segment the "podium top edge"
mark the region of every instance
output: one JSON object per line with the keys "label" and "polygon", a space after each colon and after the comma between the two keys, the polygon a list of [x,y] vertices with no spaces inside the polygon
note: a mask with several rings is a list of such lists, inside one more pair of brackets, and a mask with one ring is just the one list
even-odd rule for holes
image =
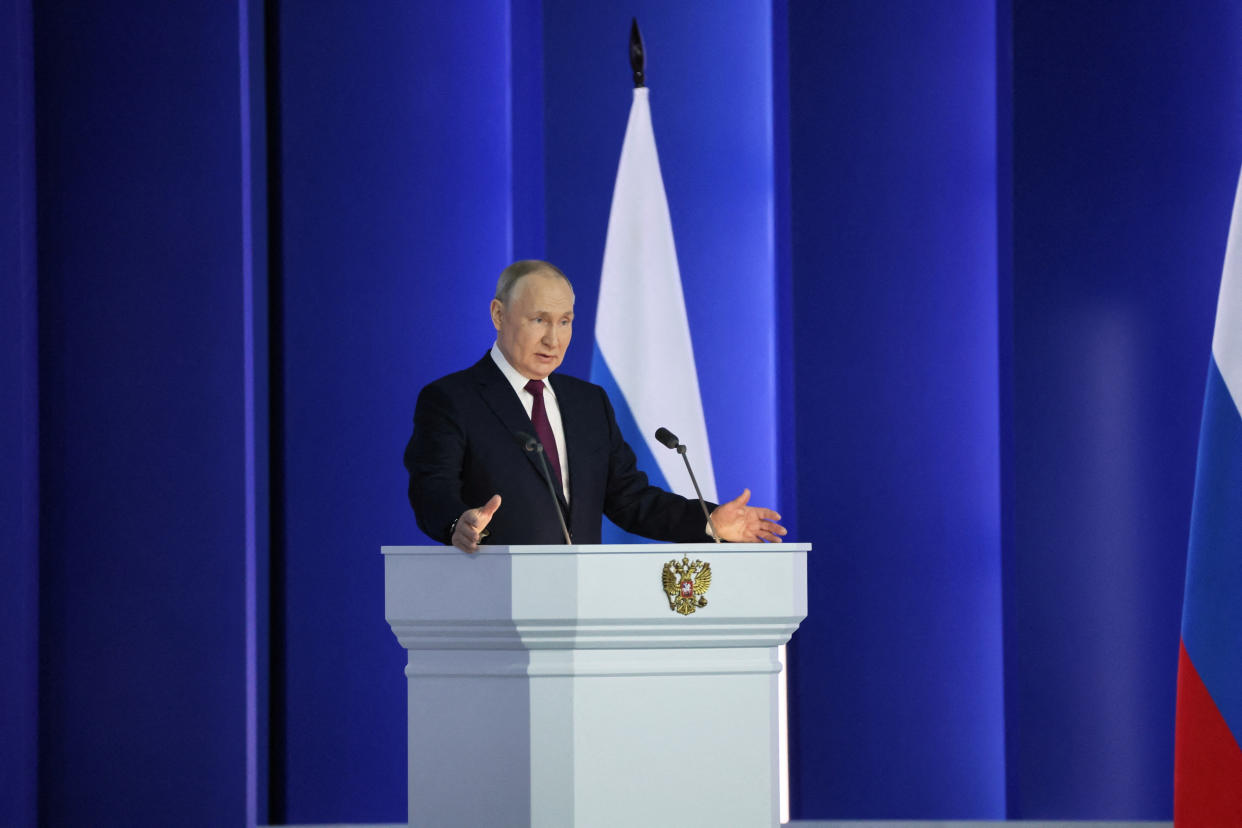
{"label": "podium top edge", "polygon": [[[581,555],[646,554],[657,557],[680,554],[684,555],[757,553],[766,554],[809,552],[813,545],[809,543],[722,543],[652,543],[646,544],[522,545],[502,546],[482,546],[473,556],[516,555]],[[407,546],[388,545],[380,547],[382,555],[465,555],[453,546]]]}

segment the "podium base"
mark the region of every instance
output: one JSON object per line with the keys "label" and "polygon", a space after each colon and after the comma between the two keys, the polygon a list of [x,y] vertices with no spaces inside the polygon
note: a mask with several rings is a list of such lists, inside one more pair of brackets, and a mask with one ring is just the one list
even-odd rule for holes
{"label": "podium base", "polygon": [[[806,544],[744,545],[673,545],[497,548],[470,557],[444,548],[386,548],[387,619],[408,653],[409,825],[423,828],[454,826],[608,827],[773,828],[779,824],[778,751],[778,652],[805,615]],[[660,582],[663,564],[673,557],[710,561],[713,580],[706,605],[687,615],[672,612]]]}
{"label": "podium base", "polygon": [[430,828],[458,825],[600,826],[774,826],[778,824],[776,732],[777,653],[753,649],[474,652],[461,661],[412,652],[409,657],[409,825]]}

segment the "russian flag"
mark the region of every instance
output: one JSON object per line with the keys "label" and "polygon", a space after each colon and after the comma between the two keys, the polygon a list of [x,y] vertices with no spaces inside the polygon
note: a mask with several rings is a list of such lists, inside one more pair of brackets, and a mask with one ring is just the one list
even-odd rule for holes
{"label": "russian flag", "polygon": [[[635,88],[616,179],[604,253],[590,379],[607,390],[624,437],[638,456],[638,464],[655,484],[693,499],[694,491],[680,456],[654,440],[655,430],[666,426],[686,445],[705,499],[716,502],[716,487],[668,205],[658,159],[646,87]],[[604,528],[604,542],[621,542],[634,539],[607,523]]]}
{"label": "russian flag", "polygon": [[1242,826],[1242,680],[1242,183],[1240,179],[1232,217],[1218,303],[1204,405],[1188,553],[1178,678],[1176,725],[1174,818],[1179,828]]}

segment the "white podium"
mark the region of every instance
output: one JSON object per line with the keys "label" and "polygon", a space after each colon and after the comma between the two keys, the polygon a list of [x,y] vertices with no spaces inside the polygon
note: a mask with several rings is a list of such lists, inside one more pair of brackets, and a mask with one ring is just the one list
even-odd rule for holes
{"label": "white podium", "polygon": [[384,547],[386,620],[407,651],[409,825],[432,828],[511,828],[703,826],[737,828],[778,826],[777,653],[806,615],[806,557],[810,544],[705,544],[484,547],[473,556],[448,547]]}

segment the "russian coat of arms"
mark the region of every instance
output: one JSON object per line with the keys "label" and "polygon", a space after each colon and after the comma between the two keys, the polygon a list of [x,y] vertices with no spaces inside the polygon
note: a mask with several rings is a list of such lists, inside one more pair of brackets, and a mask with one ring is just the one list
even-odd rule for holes
{"label": "russian coat of arms", "polygon": [[669,602],[669,609],[687,616],[708,603],[704,595],[711,586],[711,571],[710,564],[696,559],[692,564],[686,556],[679,562],[675,559],[664,564],[662,578],[662,585]]}

